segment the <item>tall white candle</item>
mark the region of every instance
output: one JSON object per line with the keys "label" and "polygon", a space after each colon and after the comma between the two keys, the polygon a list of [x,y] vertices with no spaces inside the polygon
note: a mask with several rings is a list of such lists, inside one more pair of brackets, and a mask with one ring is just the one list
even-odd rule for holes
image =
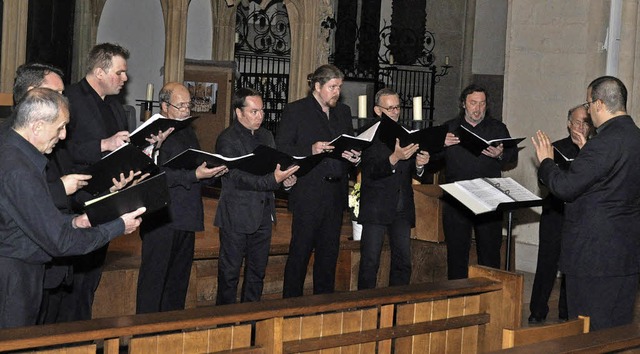
{"label": "tall white candle", "polygon": [[449,56],[445,56],[445,65],[449,65]]}
{"label": "tall white candle", "polygon": [[358,117],[361,118],[366,118],[367,116],[367,96],[365,95],[359,95],[358,98]]}
{"label": "tall white candle", "polygon": [[154,89],[153,84],[149,83],[148,85],[147,83],[146,100],[148,101],[152,101],[153,99],[153,93]]}
{"label": "tall white candle", "polygon": [[392,54],[390,54],[389,57],[389,63],[390,65],[394,65],[394,58]]}
{"label": "tall white candle", "polygon": [[416,120],[422,120],[422,97],[420,96],[416,96],[414,97],[413,98],[413,119]]}

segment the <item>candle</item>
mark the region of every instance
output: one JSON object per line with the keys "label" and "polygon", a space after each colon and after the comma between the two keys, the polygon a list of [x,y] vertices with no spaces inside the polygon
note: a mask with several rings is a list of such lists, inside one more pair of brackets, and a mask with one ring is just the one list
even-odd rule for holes
{"label": "candle", "polygon": [[153,91],[154,89],[153,84],[149,83],[148,85],[147,83],[146,100],[148,101],[152,101],[153,99]]}
{"label": "candle", "polygon": [[416,96],[414,97],[413,98],[413,119],[416,120],[422,120],[422,97],[420,96]]}
{"label": "candle", "polygon": [[235,43],[239,43],[240,41],[240,37],[239,33],[235,33]]}
{"label": "candle", "polygon": [[358,96],[358,117],[361,118],[366,118],[367,116],[367,96],[365,95],[362,95]]}
{"label": "candle", "polygon": [[389,64],[392,65],[394,64],[394,58],[392,54],[390,54],[389,57]]}
{"label": "candle", "polygon": [[445,56],[445,65],[449,65],[449,56]]}

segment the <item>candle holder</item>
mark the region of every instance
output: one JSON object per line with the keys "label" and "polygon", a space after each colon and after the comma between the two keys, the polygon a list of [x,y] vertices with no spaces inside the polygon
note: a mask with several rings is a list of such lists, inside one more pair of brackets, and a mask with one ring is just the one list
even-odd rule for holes
{"label": "candle holder", "polygon": [[140,121],[143,122],[150,118],[152,114],[152,108],[155,107],[159,107],[159,103],[158,101],[148,100],[137,100],[135,101],[140,103],[136,105],[141,106],[140,111]]}
{"label": "candle holder", "polygon": [[447,75],[450,68],[452,68],[452,66],[447,64],[447,65],[442,65],[439,73],[438,70],[436,66],[434,65],[432,68],[434,75],[434,79],[435,83],[438,83],[440,80],[440,78]]}

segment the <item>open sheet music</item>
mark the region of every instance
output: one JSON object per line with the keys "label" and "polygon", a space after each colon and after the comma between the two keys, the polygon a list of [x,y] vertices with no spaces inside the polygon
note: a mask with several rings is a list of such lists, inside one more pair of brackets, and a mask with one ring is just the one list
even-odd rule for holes
{"label": "open sheet music", "polygon": [[455,134],[460,138],[460,145],[466,148],[472,153],[476,155],[480,155],[484,149],[485,149],[489,146],[497,146],[501,144],[506,148],[516,146],[526,138],[513,138],[509,137],[487,140],[474,133],[467,128],[461,125],[456,131]]}
{"label": "open sheet music", "polygon": [[444,190],[465,205],[476,214],[480,214],[492,211],[514,209],[522,207],[541,205],[542,199],[509,177],[507,178],[479,178],[471,180],[458,181],[453,183],[445,184],[439,186]]}
{"label": "open sheet music", "polygon": [[377,122],[362,133],[355,137],[350,135],[344,134],[341,135],[329,142],[329,145],[334,146],[334,149],[328,154],[332,157],[340,159],[343,152],[353,150],[358,151],[362,151],[370,146],[377,130],[381,122]]}

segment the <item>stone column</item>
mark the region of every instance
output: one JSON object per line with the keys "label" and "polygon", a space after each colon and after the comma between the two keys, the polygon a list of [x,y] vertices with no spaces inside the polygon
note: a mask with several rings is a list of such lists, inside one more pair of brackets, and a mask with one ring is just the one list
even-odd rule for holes
{"label": "stone column", "polygon": [[291,42],[291,61],[289,81],[289,102],[305,97],[308,92],[307,75],[311,73],[319,66],[327,63],[330,46],[326,39],[328,34],[323,31],[321,25],[322,20],[328,16],[333,16],[332,0],[283,0],[287,10],[290,24]]}
{"label": "stone column", "polygon": [[213,21],[212,50],[212,60],[221,61],[233,61],[234,59],[235,43],[236,7],[232,5],[230,6],[226,3],[219,0],[211,0],[212,16]]}
{"label": "stone column", "polygon": [[189,0],[161,0],[165,26],[165,54],[164,77],[164,83],[175,81],[182,82],[184,77],[184,64],[186,49],[186,41],[187,17]]}
{"label": "stone column", "polygon": [[622,6],[621,31],[621,35],[618,76],[625,84],[628,90],[627,111],[637,122],[640,122],[640,106],[635,99],[634,92],[640,92],[640,75],[636,75],[636,66],[640,65],[640,47],[638,44],[640,27],[638,27],[638,22],[640,18],[639,13],[640,9],[636,0],[624,0]]}
{"label": "stone column", "polygon": [[71,73],[64,73],[70,76],[72,82],[77,82],[86,75],[86,65],[87,55],[91,49],[97,42],[97,33],[100,17],[105,4],[107,0],[94,0],[90,1],[75,1],[74,29],[73,60]]}
{"label": "stone column", "polygon": [[24,63],[26,59],[26,41],[27,31],[28,1],[18,0],[3,0],[3,7],[2,40],[2,56],[0,65],[1,69],[0,74],[0,91],[9,93],[12,92],[15,75],[17,67]]}

